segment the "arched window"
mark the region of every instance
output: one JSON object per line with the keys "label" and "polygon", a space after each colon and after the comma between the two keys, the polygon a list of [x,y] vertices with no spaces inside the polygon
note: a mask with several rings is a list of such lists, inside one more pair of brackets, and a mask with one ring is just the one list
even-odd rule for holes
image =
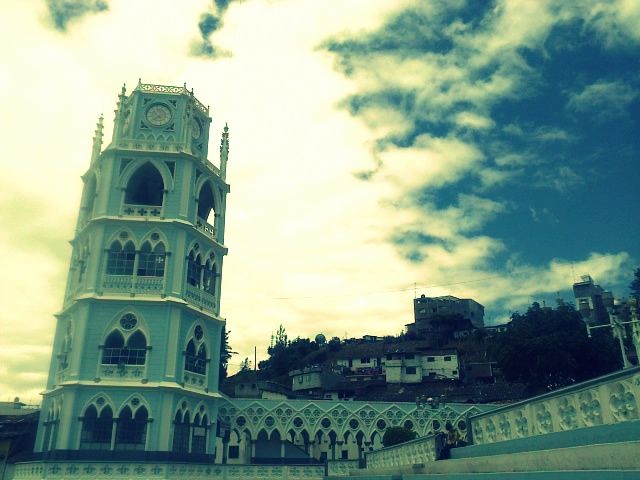
{"label": "arched window", "polygon": [[208,418],[206,414],[201,417],[199,413],[195,415],[193,424],[192,433],[191,449],[192,453],[199,453],[203,454],[206,453],[206,448],[208,424]]}
{"label": "arched window", "polygon": [[216,265],[209,260],[207,260],[203,270],[203,289],[207,292],[213,295],[215,294],[216,282]]}
{"label": "arched window", "polygon": [[164,183],[161,175],[157,169],[150,163],[146,164],[136,170],[136,171],[131,177],[126,188],[125,203],[130,204],[140,205],[161,206],[163,202],[164,188]]}
{"label": "arched window", "polygon": [[115,330],[109,334],[106,339],[103,347],[102,360],[102,364],[119,364],[124,344],[124,338],[121,332],[117,330]]}
{"label": "arched window", "polygon": [[211,225],[214,225],[215,219],[215,209],[214,198],[212,190],[209,182],[206,182],[201,189],[198,199],[198,209],[197,213],[198,217]]}
{"label": "arched window", "polygon": [[160,242],[152,249],[150,242],[145,242],[141,248],[138,264],[137,276],[160,277],[164,277],[165,258],[166,254],[164,244]]}
{"label": "arched window", "polygon": [[187,258],[187,284],[198,287],[200,286],[202,265],[201,264],[201,258],[199,254],[196,256],[192,250]]}
{"label": "arched window", "polygon": [[113,414],[110,406],[105,406],[102,410],[99,415],[95,405],[90,405],[85,411],[82,421],[82,426],[80,444],[80,449],[101,450],[107,450],[111,448],[111,444],[113,425]]}
{"label": "arched window", "polygon": [[172,449],[173,452],[189,452],[190,423],[190,417],[188,411],[181,415],[181,412],[177,412],[174,418],[174,433]]}
{"label": "arched window", "polygon": [[130,335],[125,345],[123,334],[118,330],[114,330],[107,338],[103,347],[102,364],[145,365],[147,344],[144,334],[139,329]]}
{"label": "arched window", "polygon": [[196,353],[196,346],[192,338],[188,344],[185,353],[185,365],[184,370],[203,375],[207,374],[206,373],[207,357],[205,344],[201,344]]}
{"label": "arched window", "polygon": [[119,450],[144,450],[146,439],[146,433],[148,417],[148,412],[144,406],[138,407],[134,416],[129,406],[125,406],[120,413],[117,423],[116,437],[115,444],[115,448]]}
{"label": "arched window", "polygon": [[112,275],[132,275],[133,271],[135,256],[135,247],[132,241],[128,241],[123,248],[119,241],[115,240],[112,244],[108,252],[107,269],[107,274]]}

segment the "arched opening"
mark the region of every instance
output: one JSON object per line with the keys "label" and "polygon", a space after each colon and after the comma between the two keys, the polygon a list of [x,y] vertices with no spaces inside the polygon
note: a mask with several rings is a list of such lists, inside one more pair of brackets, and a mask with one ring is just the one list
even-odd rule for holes
{"label": "arched opening", "polygon": [[192,286],[199,287],[200,285],[202,265],[201,264],[201,258],[199,254],[196,256],[192,250],[187,258],[187,283]]}
{"label": "arched opening", "polygon": [[213,226],[215,222],[215,209],[214,196],[209,182],[206,182],[201,189],[198,199],[198,209],[197,213],[198,217]]}
{"label": "arched opening", "polygon": [[185,353],[185,370],[205,376],[206,372],[207,354],[205,345],[201,344],[196,353],[196,346],[192,338],[187,345]]}
{"label": "arched opening", "polygon": [[129,204],[140,205],[161,206],[163,202],[164,188],[164,183],[161,175],[157,169],[150,163],[145,163],[142,167],[138,168],[130,178],[126,188],[125,197],[125,203]]}
{"label": "arched opening", "polygon": [[142,245],[139,258],[137,276],[154,277],[164,277],[165,260],[166,254],[164,245],[161,241],[153,249],[148,241]]}
{"label": "arched opening", "polygon": [[216,268],[215,263],[213,263],[208,259],[203,270],[203,289],[207,292],[213,295],[215,294],[216,282]]}
{"label": "arched opening", "polygon": [[107,450],[111,448],[111,444],[113,424],[113,414],[111,409],[108,405],[101,410],[99,417],[95,405],[90,405],[85,411],[82,421],[82,425],[80,443],[80,449],[101,450]]}
{"label": "arched opening", "polygon": [[111,245],[108,253],[107,268],[107,274],[112,275],[132,275],[135,257],[135,247],[132,241],[128,241],[123,247],[117,239]]}
{"label": "arched opening", "polygon": [[192,434],[192,441],[191,448],[192,453],[199,453],[201,454],[206,453],[207,429],[208,429],[208,419],[206,414],[201,417],[200,418],[200,414],[196,414],[193,425]]}
{"label": "arched opening", "polygon": [[177,412],[174,418],[174,433],[172,449],[173,452],[182,453],[189,451],[190,423],[190,416],[188,411],[182,415],[181,412]]}
{"label": "arched opening", "polygon": [[148,415],[146,408],[142,405],[136,412],[134,417],[130,409],[127,405],[120,413],[117,424],[115,448],[121,450],[144,450],[145,446]]}

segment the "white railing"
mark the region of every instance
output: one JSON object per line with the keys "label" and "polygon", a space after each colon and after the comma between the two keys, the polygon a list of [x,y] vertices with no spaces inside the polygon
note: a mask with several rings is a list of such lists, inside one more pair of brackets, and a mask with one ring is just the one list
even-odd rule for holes
{"label": "white railing", "polygon": [[215,310],[215,297],[211,294],[199,288],[189,284],[185,285],[185,299],[191,303],[195,304],[197,306],[213,311]]}
{"label": "white railing", "polygon": [[640,419],[640,367],[634,367],[585,382],[567,387],[471,417],[470,421],[473,439],[473,443],[477,445],[540,435],[599,425],[615,424]]}
{"label": "white railing", "polygon": [[198,216],[196,223],[196,228],[212,239],[216,240],[216,231],[215,227],[210,224],[203,219],[199,217]]}
{"label": "white railing", "polygon": [[327,471],[329,476],[350,476],[352,472],[353,472],[359,469],[359,460],[328,460],[327,465]]}
{"label": "white railing", "polygon": [[204,390],[207,388],[207,380],[206,375],[204,375],[188,371],[185,371],[183,377],[185,387],[190,387],[199,389]]}
{"label": "white railing", "polygon": [[162,206],[144,205],[126,204],[122,204],[121,215],[126,216],[134,216],[152,218],[158,218],[162,216]]}
{"label": "white railing", "polygon": [[416,464],[424,464],[436,461],[439,455],[441,447],[441,436],[437,435],[430,435],[397,445],[366,453],[366,469],[381,469],[394,467],[409,466]]}
{"label": "white railing", "polygon": [[131,275],[113,275],[105,274],[103,280],[102,287],[104,291],[125,292],[131,292],[133,276]]}
{"label": "white railing", "polygon": [[132,380],[139,381],[144,378],[144,365],[133,365],[103,364],[99,366],[98,377],[102,379],[110,379],[115,378],[119,380]]}
{"label": "white railing", "polygon": [[191,479],[200,478],[226,480],[237,479],[272,480],[322,480],[324,476],[324,466],[314,465],[305,466],[285,465],[220,465],[144,462],[82,462],[62,461],[60,462],[29,462],[16,464],[13,478],[26,480],[35,479],[90,478],[130,478],[153,479]]}
{"label": "white railing", "polygon": [[157,294],[162,293],[163,287],[163,283],[164,277],[136,277],[135,282],[135,294]]}

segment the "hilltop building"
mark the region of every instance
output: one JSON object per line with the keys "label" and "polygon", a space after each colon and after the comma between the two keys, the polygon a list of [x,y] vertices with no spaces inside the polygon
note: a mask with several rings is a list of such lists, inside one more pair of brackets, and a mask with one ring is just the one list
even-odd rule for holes
{"label": "hilltop building", "polygon": [[580,282],[573,283],[573,290],[576,303],[576,308],[580,313],[587,324],[592,325],[601,325],[609,322],[607,310],[614,306],[614,301],[612,293],[603,289],[600,285],[595,284],[594,281],[590,275],[583,275]]}
{"label": "hilltop building", "polygon": [[414,300],[414,322],[406,325],[408,333],[418,335],[430,341],[432,346],[437,347],[442,345],[455,336],[457,332],[465,332],[484,327],[484,306],[472,299],[461,299],[450,295],[438,297],[426,297],[424,294]]}

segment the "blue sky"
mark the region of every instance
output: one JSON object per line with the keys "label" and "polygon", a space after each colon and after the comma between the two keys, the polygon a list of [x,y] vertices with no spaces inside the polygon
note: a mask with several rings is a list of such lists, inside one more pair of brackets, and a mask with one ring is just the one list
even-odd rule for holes
{"label": "blue sky", "polygon": [[0,52],[0,100],[12,119],[0,132],[5,152],[0,187],[0,210],[5,228],[0,237],[4,273],[13,280],[0,291],[0,392],[36,398],[45,381],[56,312],[61,306],[75,219],[97,117],[104,111],[107,140],[117,95],[123,83],[187,84],[201,101],[212,106],[212,153],[225,121],[230,124],[231,146],[226,242],[230,250],[223,269],[222,314],[226,317],[237,364],[257,346],[259,358],[264,358],[271,333],[282,323],[290,336],[396,334],[411,320],[413,292],[474,298],[486,306],[488,322],[502,321],[534,300],[552,302],[558,291],[567,299],[574,279],[586,273],[619,296],[626,295],[633,268],[640,265],[639,240],[640,3],[634,0],[564,2],[516,0],[491,2],[392,0],[136,0],[9,0],[0,5],[0,18],[11,19],[0,32],[2,44],[14,46]]}

